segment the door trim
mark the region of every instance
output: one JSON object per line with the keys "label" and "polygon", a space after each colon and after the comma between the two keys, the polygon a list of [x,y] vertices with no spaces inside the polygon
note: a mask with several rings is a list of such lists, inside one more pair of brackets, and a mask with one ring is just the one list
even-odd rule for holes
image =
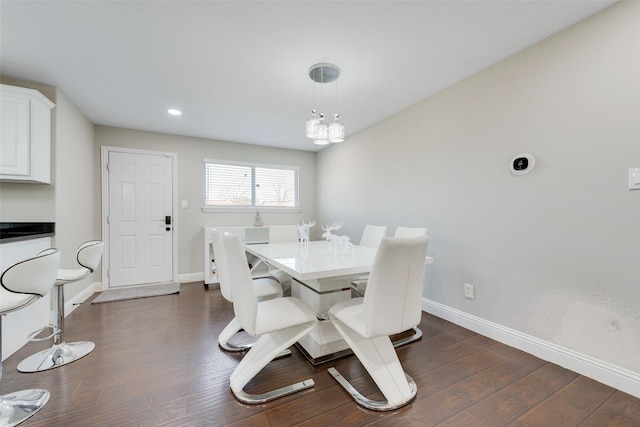
{"label": "door trim", "polygon": [[174,218],[172,229],[172,278],[173,282],[178,282],[178,260],[177,247],[178,229],[177,188],[177,153],[127,148],[123,147],[105,146],[101,146],[101,197],[102,201],[101,220],[103,241],[105,242],[105,248],[102,261],[103,265],[102,272],[102,291],[109,289],[110,281],[108,273],[110,266],[110,261],[109,257],[110,251],[109,226],[107,219],[109,208],[109,182],[107,165],[110,152],[117,152],[131,154],[156,155],[161,155],[172,159],[172,218]]}

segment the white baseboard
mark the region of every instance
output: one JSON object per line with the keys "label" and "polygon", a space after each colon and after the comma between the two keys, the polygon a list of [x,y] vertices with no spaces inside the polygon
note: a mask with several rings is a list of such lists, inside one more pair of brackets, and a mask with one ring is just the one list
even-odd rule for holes
{"label": "white baseboard", "polygon": [[497,324],[444,305],[434,301],[423,298],[422,305],[423,311],[452,322],[467,329],[528,353],[547,361],[558,365],[634,396],[640,398],[640,374],[634,372],[558,345]]}
{"label": "white baseboard", "polygon": [[187,283],[192,282],[203,281],[204,279],[204,274],[201,272],[196,272],[194,273],[190,273],[180,274],[178,277],[180,283]]}

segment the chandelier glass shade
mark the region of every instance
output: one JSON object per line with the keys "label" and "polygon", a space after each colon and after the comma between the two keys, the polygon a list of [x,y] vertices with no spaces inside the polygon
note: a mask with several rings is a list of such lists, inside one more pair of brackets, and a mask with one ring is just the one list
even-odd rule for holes
{"label": "chandelier glass shade", "polygon": [[[309,77],[316,83],[320,83],[320,111],[314,107],[311,111],[311,117],[306,120],[305,133],[307,137],[313,139],[313,142],[318,145],[326,145],[332,143],[344,142],[345,130],[344,124],[339,121],[339,114],[334,114],[335,121],[329,124],[325,123],[324,119],[325,115],[322,109],[324,105],[323,92],[323,85],[326,83],[336,82],[335,88],[336,102],[337,109],[337,80],[340,74],[340,70],[336,65],[325,63],[320,63],[312,66],[309,70]],[[315,84],[314,86],[314,96],[315,94]]]}
{"label": "chandelier glass shade", "polygon": [[320,121],[314,126],[314,130],[313,139],[314,143],[318,145],[326,145],[330,143],[329,136],[329,125],[324,122],[324,118],[321,113]]}
{"label": "chandelier glass shade", "polygon": [[310,118],[306,120],[306,135],[309,139],[314,137],[314,131],[315,127],[320,121],[320,119],[318,115],[317,110],[313,109],[311,111],[312,114]]}
{"label": "chandelier glass shade", "polygon": [[329,136],[328,138],[329,142],[334,143],[344,142],[345,133],[345,129],[344,124],[339,122],[339,114],[335,114],[335,121],[329,124],[328,127]]}

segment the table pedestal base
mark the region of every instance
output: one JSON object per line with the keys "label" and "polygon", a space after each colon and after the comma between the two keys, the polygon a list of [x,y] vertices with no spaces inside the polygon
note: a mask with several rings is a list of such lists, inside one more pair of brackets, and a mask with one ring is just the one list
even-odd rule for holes
{"label": "table pedestal base", "polygon": [[328,318],[328,310],[335,304],[351,297],[349,279],[331,280],[331,285],[334,289],[322,292],[311,289],[309,285],[300,282],[294,279],[292,283],[292,296],[299,298],[309,304],[316,313],[319,320],[318,325],[307,335],[297,342],[297,346],[314,366],[352,353],[349,347]]}

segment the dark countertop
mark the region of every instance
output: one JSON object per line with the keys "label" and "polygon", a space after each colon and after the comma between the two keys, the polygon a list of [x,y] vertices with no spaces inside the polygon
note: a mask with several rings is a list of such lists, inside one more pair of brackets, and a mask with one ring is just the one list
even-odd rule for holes
{"label": "dark countertop", "polygon": [[55,223],[51,222],[0,222],[0,243],[5,243],[17,241],[34,239],[53,236],[55,233]]}

